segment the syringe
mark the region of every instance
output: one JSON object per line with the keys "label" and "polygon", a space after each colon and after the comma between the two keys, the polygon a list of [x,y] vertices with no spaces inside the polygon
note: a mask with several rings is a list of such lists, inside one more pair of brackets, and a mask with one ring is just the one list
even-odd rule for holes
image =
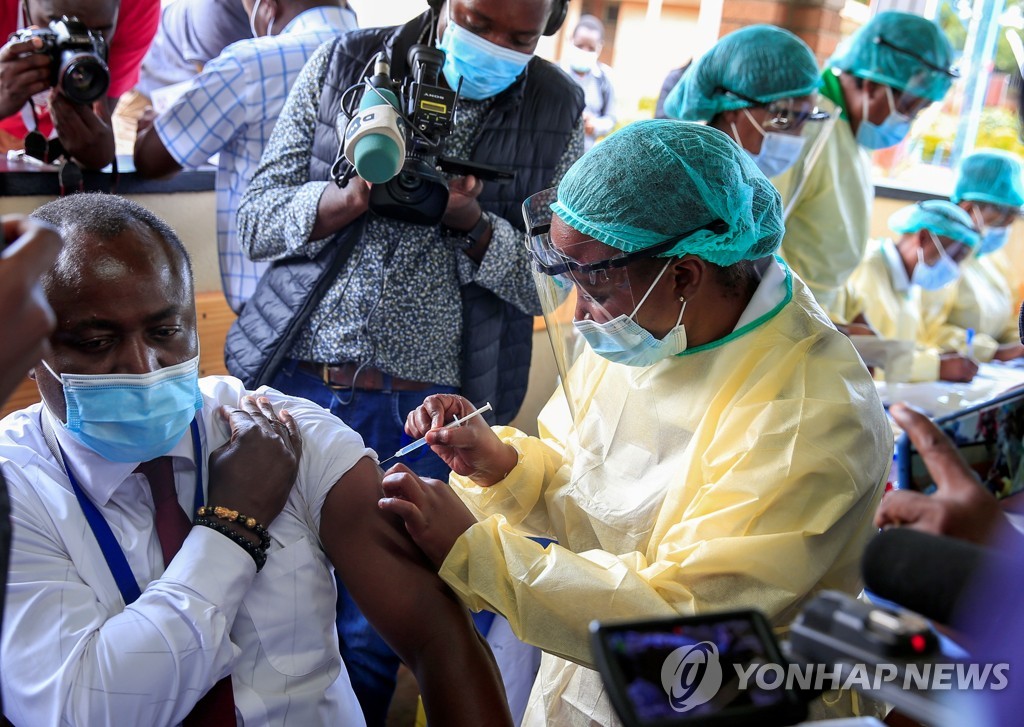
{"label": "syringe", "polygon": [[[460,420],[456,415],[454,421],[449,424],[432,431],[438,431],[452,429],[460,426],[471,419],[492,409],[491,405],[489,402]],[[380,466],[393,459],[403,456],[412,452],[426,444],[426,440],[424,436],[400,449],[391,456],[380,462]]]}

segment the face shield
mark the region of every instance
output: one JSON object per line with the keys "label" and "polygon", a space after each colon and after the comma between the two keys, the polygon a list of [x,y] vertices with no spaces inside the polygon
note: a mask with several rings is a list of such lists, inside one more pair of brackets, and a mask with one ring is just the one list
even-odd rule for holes
{"label": "face shield", "polygon": [[778,123],[803,116],[803,122],[797,127],[799,135],[804,140],[802,152],[792,166],[783,174],[770,180],[782,196],[784,205],[783,212],[783,221],[788,218],[801,194],[807,179],[817,163],[840,116],[840,112],[829,100],[821,98],[821,105],[815,105],[808,109],[797,109],[785,114],[781,109],[777,109],[774,115]]}
{"label": "face shield", "polygon": [[[647,300],[676,257],[657,257],[677,247],[684,238],[703,230],[722,232],[726,223],[717,221],[643,249],[629,253],[620,251],[592,238],[576,236],[566,224],[552,221],[551,203],[556,199],[556,189],[549,189],[529,197],[523,207],[532,270],[557,368],[572,409],[579,400],[570,390],[574,367],[587,343],[574,325],[575,321],[605,324],[628,340],[630,330],[641,332],[649,346],[659,347],[668,343],[671,337],[681,335],[685,349],[685,332],[679,326],[685,301],[680,300],[672,314],[675,324],[662,338],[640,327],[637,315],[643,307],[645,320],[664,315]],[[596,346],[592,340],[589,345],[601,356],[620,363],[628,363],[639,372],[659,361],[649,362],[636,350],[613,353]]]}

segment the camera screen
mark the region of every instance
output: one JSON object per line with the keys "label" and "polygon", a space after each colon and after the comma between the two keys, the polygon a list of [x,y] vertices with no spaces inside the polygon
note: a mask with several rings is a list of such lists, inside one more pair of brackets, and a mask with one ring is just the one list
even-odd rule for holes
{"label": "camera screen", "polygon": [[[987,489],[999,499],[1024,491],[1024,394],[1017,393],[1009,398],[1004,397],[981,408],[936,421],[940,427],[955,444],[959,452]],[[900,455],[909,452],[909,464],[901,468],[899,487],[929,492],[934,489],[933,480],[917,450],[908,445]],[[902,481],[909,474],[909,482]]]}
{"label": "camera screen", "polygon": [[[614,687],[621,691],[638,724],[676,724],[726,712],[752,714],[768,708],[792,704],[794,697],[785,690],[785,680],[757,679],[758,667],[768,664],[779,664],[781,657],[765,622],[755,623],[754,615],[734,615],[717,621],[704,618],[667,620],[659,631],[652,623],[633,629],[629,625],[606,630],[603,641],[607,657],[621,682]],[[749,675],[741,681],[740,673]]]}

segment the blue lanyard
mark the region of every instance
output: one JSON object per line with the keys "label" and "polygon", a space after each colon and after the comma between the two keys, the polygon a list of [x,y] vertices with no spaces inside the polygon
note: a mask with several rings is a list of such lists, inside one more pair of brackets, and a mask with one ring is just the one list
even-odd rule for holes
{"label": "blue lanyard", "polygon": [[[94,503],[87,497],[66,461],[63,450],[59,450],[64,468],[83,512],[94,534],[126,605],[131,604],[142,595],[123,550],[116,539],[109,525]],[[196,483],[193,512],[204,505],[202,447],[199,433],[198,420],[194,418],[190,426],[196,465]]]}

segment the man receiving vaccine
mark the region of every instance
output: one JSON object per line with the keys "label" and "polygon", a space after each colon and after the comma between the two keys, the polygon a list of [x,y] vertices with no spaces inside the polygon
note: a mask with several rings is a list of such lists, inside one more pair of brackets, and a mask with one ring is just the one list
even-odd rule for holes
{"label": "man receiving vaccine", "polygon": [[[506,423],[515,415],[525,393],[532,340],[532,317],[541,311],[522,238],[521,200],[556,183],[583,150],[583,93],[563,72],[534,54],[539,38],[557,32],[566,12],[565,0],[433,0],[425,13],[401,27],[358,30],[322,47],[308,62],[292,90],[237,214],[240,246],[253,261],[273,261],[230,335],[226,353],[230,370],[251,384],[266,383],[281,391],[312,400],[343,419],[378,453],[391,454],[412,441],[402,432],[406,415],[432,393],[460,393],[480,405],[489,400],[495,409],[491,422]],[[419,43],[445,52],[438,83],[460,93],[452,134],[445,141],[443,155],[516,173],[514,179],[498,185],[465,172],[448,178],[449,196],[439,224],[415,224],[370,210],[367,181],[355,176],[342,188],[330,181],[340,142],[367,89],[364,80],[376,73],[374,58],[384,49],[393,85],[399,88],[410,72],[409,47]],[[339,619],[343,654],[370,725],[383,723],[398,662],[367,629],[353,603],[342,595]],[[403,460],[419,475],[447,479],[448,467],[425,447]]]}

